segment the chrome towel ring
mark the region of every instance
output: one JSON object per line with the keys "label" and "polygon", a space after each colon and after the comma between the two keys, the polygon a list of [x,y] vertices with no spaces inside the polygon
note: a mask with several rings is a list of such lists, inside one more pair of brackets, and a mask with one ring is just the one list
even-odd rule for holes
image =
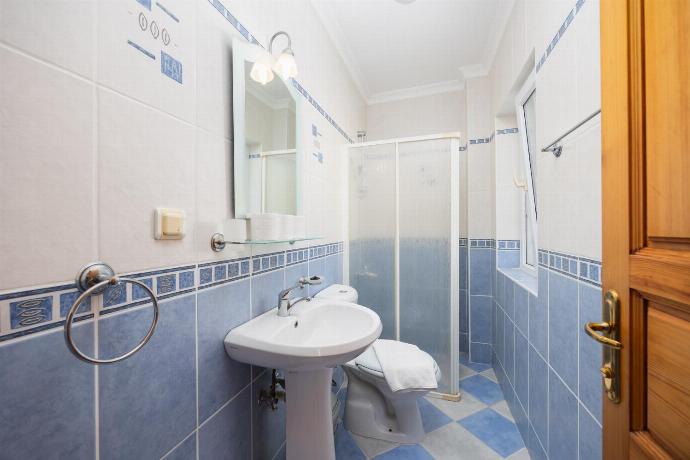
{"label": "chrome towel ring", "polygon": [[[140,350],[150,340],[153,335],[159,319],[159,306],[155,295],[151,289],[141,281],[129,278],[118,278],[110,266],[101,262],[96,262],[85,266],[76,277],[76,285],[82,293],[76,300],[67,314],[64,329],[65,338],[67,346],[74,355],[81,360],[91,364],[111,364],[121,361],[130,357]],[[104,291],[108,285],[116,285],[121,282],[128,283],[140,286],[148,294],[152,301],[153,307],[153,320],[146,334],[136,347],[124,354],[113,358],[105,359],[99,359],[87,356],[74,344],[72,334],[72,326],[75,315],[81,303],[92,294],[98,294]]]}

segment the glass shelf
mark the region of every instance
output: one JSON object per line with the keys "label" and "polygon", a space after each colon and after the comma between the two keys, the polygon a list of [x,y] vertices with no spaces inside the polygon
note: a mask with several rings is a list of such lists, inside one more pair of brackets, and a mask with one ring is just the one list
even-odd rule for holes
{"label": "glass shelf", "polygon": [[271,244],[286,243],[293,244],[296,242],[314,240],[323,239],[323,237],[318,236],[314,237],[308,237],[291,239],[277,240],[253,240],[237,241],[233,241],[229,242],[230,244],[253,245],[260,245]]}

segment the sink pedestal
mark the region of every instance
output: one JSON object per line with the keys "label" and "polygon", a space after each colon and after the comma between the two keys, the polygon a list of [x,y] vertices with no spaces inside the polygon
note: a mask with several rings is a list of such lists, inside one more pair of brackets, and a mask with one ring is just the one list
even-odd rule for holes
{"label": "sink pedestal", "polygon": [[287,371],[285,375],[286,383],[287,460],[335,460],[335,454],[331,402],[331,395],[332,367],[314,370]]}

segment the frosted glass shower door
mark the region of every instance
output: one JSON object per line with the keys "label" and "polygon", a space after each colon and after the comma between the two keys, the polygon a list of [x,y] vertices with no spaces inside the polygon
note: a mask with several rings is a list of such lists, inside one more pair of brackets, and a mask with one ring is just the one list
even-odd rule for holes
{"label": "frosted glass shower door", "polygon": [[381,338],[396,339],[395,235],[396,229],[396,172],[395,143],[351,148],[349,154],[349,274],[350,284],[359,292],[359,303],[372,309],[380,316],[383,326]]}
{"label": "frosted glass shower door", "polygon": [[458,284],[457,280],[458,252],[458,158],[459,142],[455,139],[444,138],[409,142],[400,142],[398,148],[399,194],[399,340],[414,344],[431,355],[436,361],[443,375],[438,391],[442,393],[458,393],[456,371],[458,360]]}

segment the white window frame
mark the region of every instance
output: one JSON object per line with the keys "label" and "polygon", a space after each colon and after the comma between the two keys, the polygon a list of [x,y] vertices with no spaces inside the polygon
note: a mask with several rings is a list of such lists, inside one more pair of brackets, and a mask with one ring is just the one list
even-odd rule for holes
{"label": "white window frame", "polygon": [[[536,84],[535,71],[533,70],[526,79],[521,88],[518,92],[515,99],[515,109],[522,154],[523,169],[526,173],[524,178],[525,188],[523,189],[527,196],[527,200],[523,199],[521,202],[522,211],[520,221],[521,234],[520,263],[520,268],[536,276],[538,268],[538,234],[537,217],[533,184],[532,170],[530,162],[528,141],[527,136],[525,115],[523,105],[529,98],[536,89]],[[526,263],[527,239],[527,232],[525,215],[525,210],[529,214],[533,230],[532,235],[535,265],[532,266]],[[524,210],[526,200],[528,205],[529,209]]]}

